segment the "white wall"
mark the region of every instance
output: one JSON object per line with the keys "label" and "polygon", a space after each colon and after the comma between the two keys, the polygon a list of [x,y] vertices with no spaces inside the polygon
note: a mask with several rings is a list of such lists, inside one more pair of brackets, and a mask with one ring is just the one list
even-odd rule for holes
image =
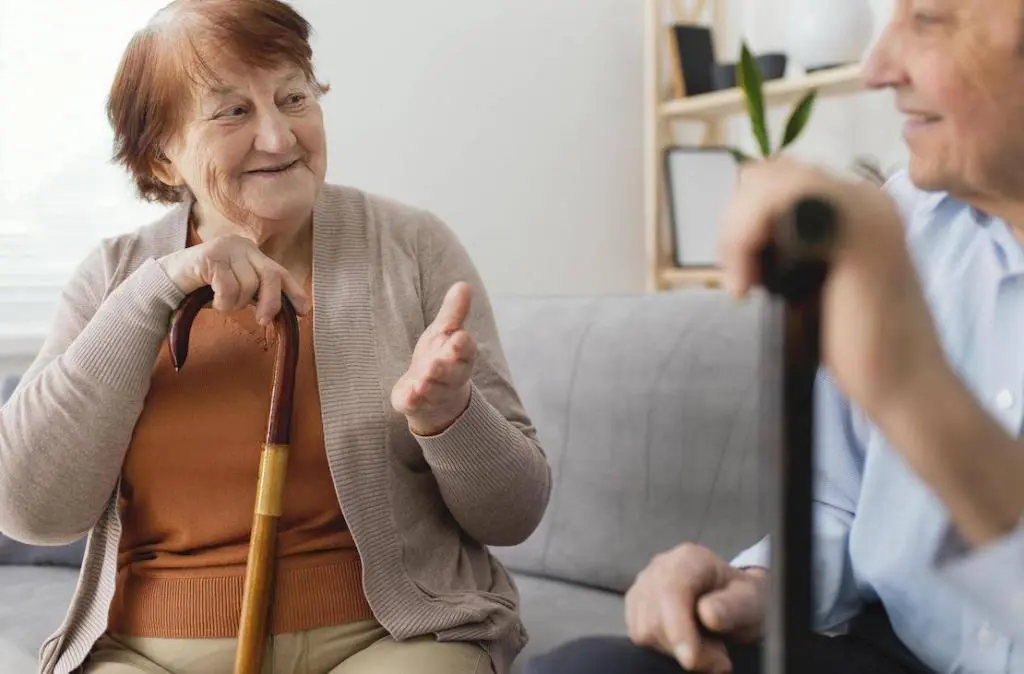
{"label": "white wall", "polygon": [[[557,2],[522,2],[518,0],[367,1],[296,0],[295,5],[315,24],[318,67],[335,88],[325,101],[331,148],[330,179],[350,183],[434,210],[460,234],[493,293],[628,293],[643,289],[644,272],[642,156],[643,140],[643,3],[636,0],[561,0]],[[845,166],[856,152],[878,156],[887,168],[902,161],[898,132],[888,93],[822,103],[805,137],[793,148],[797,154]],[[781,0],[729,0],[733,27],[743,27],[754,49],[776,49],[782,45],[784,12],[777,11]],[[748,134],[742,119],[733,123],[731,136],[742,143]],[[891,0],[874,0],[880,19],[887,17]],[[777,111],[772,119],[779,126],[786,111]],[[739,29],[724,39],[735,44]]]}
{"label": "white wall", "polygon": [[641,288],[643,278],[642,199],[642,11],[639,3],[616,0],[561,0],[557,2],[446,0],[442,2],[299,0],[294,4],[313,22],[318,34],[315,46],[319,69],[335,88],[324,101],[331,145],[329,179],[350,183],[431,209],[445,219],[463,239],[492,292],[535,293],[608,293]]}

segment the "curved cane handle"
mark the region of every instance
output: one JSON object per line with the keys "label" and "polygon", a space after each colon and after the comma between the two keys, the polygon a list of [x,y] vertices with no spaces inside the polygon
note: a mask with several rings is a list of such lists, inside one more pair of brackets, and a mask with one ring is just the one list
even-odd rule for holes
{"label": "curved cane handle", "polygon": [[760,259],[763,284],[769,292],[786,300],[794,301],[804,299],[820,290],[825,281],[833,250],[839,236],[839,215],[836,207],[829,201],[821,197],[809,196],[797,202],[787,214],[776,222],[771,243],[762,249]]}

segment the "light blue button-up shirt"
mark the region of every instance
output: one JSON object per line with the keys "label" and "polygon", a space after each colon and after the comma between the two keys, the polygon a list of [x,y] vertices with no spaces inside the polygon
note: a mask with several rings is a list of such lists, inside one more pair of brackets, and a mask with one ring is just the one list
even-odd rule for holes
{"label": "light blue button-up shirt", "polygon": [[[881,601],[889,613],[895,632],[918,658],[937,672],[952,674],[1024,674],[1024,520],[1016,532],[983,549],[968,550],[957,534],[942,503],[887,442],[879,430],[841,395],[824,372],[816,387],[815,621],[820,629],[839,629],[868,602]],[[904,172],[886,185],[902,211],[910,248],[948,358],[982,404],[1012,435],[1021,436],[1024,417],[1024,250],[1005,223],[978,212],[947,195],[917,190]],[[735,566],[769,566],[767,538],[732,560]]]}

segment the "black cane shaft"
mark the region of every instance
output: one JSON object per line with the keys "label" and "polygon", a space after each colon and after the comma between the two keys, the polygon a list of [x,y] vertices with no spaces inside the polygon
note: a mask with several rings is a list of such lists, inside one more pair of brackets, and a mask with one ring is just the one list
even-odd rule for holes
{"label": "black cane shaft", "polygon": [[806,199],[798,203],[787,217],[780,220],[773,241],[762,253],[762,279],[766,289],[779,300],[775,308],[779,323],[767,337],[769,349],[765,357],[782,365],[769,379],[774,389],[767,394],[776,396],[773,415],[778,415],[782,423],[771,426],[771,471],[775,482],[768,491],[771,526],[771,567],[764,665],[765,674],[811,674],[812,670],[804,659],[813,624],[813,589],[814,403],[814,386],[820,363],[821,296],[838,227],[835,209],[825,200]]}

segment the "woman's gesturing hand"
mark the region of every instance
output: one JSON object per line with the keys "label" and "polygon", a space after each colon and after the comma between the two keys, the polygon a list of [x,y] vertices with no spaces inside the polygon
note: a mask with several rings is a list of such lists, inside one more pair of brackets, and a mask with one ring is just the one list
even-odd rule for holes
{"label": "woman's gesturing hand", "polygon": [[463,327],[471,305],[471,290],[467,283],[456,283],[448,292],[435,320],[422,334],[415,348],[409,368],[393,388],[391,399],[394,409],[407,417],[410,428],[414,433],[424,436],[435,435],[447,429],[468,408],[470,397],[470,378],[477,352],[476,341]]}

